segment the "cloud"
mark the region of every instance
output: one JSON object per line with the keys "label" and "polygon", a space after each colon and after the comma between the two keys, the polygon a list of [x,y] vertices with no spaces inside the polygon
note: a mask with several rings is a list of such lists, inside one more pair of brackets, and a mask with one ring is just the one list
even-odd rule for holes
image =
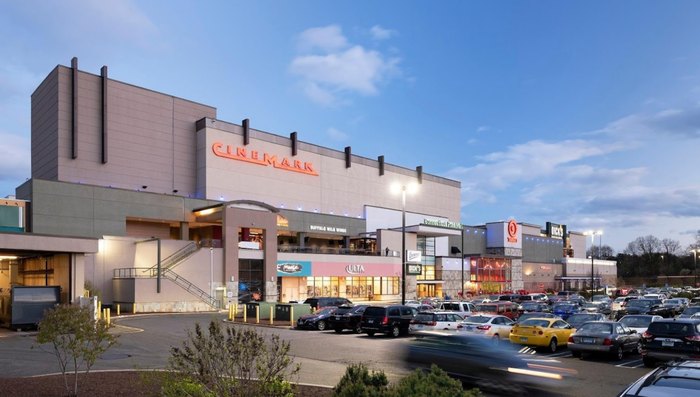
{"label": "cloud", "polygon": [[491,130],[492,129],[491,126],[487,125],[481,125],[483,126],[479,126],[476,130],[477,133],[486,132]]}
{"label": "cloud", "polygon": [[340,26],[336,25],[328,25],[330,26],[311,28],[306,30],[299,35],[299,47],[302,52],[307,52],[319,49],[325,52],[332,52],[340,50],[348,46],[347,40],[342,33]]}
{"label": "cloud", "polygon": [[337,104],[341,95],[351,93],[367,96],[377,95],[381,84],[400,72],[398,66],[400,58],[387,56],[376,50],[369,50],[360,45],[351,45],[343,35],[339,26],[332,26],[308,29],[300,34],[300,48],[307,51],[322,50],[322,53],[304,53],[294,58],[290,65],[290,72],[301,77],[304,93],[312,100],[323,105],[330,105]]}
{"label": "cloud", "polygon": [[680,109],[669,108],[652,114],[635,114],[623,117],[611,123],[595,133],[614,135],[619,137],[626,136],[633,138],[646,138],[662,136],[670,137],[695,139],[700,138],[700,106],[696,106]]}
{"label": "cloud", "polygon": [[347,141],[349,138],[348,134],[333,127],[332,127],[327,130],[327,132],[328,136],[332,139],[340,142]]}
{"label": "cloud", "polygon": [[382,28],[382,27],[378,25],[374,25],[370,30],[371,36],[372,34],[373,39],[378,40],[386,40],[390,38],[396,34],[396,31]]}

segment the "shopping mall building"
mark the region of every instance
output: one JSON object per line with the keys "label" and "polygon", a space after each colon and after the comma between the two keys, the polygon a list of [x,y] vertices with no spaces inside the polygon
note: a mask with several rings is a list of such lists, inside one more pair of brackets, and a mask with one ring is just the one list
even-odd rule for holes
{"label": "shopping mall building", "polygon": [[[467,226],[460,223],[460,182],[424,172],[421,166],[410,168],[385,162],[384,156],[369,158],[354,154],[349,146],[340,151],[302,141],[296,132],[280,135],[254,129],[249,120],[233,123],[217,119],[217,108],[110,79],[105,66],[98,75],[80,71],[75,58],[70,67],[57,65],[31,95],[31,178],[16,189],[15,195],[0,202],[0,296],[7,300],[13,286],[59,285],[62,301],[73,301],[88,291],[98,292],[105,305],[118,304],[140,311],[191,311],[221,308],[232,302],[256,300],[289,302],[302,300],[309,296],[341,296],[353,300],[397,301],[405,280],[407,298],[430,296],[455,296],[462,292],[583,288],[593,278],[597,284],[612,284],[616,276],[615,262],[585,259],[587,239],[583,234],[567,230],[566,226],[548,223],[545,228],[511,220]],[[402,236],[408,253],[405,278],[402,271]]]}

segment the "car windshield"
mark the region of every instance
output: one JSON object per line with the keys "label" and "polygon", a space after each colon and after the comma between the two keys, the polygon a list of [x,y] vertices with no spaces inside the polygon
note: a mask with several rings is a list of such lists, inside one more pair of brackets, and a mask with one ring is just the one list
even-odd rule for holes
{"label": "car windshield", "polygon": [[664,302],[664,304],[669,305],[678,305],[682,304],[681,300],[677,299],[669,299]]}
{"label": "car windshield", "polygon": [[352,307],[341,306],[336,310],[335,314],[344,314],[352,312],[354,308]]}
{"label": "car windshield", "polygon": [[620,322],[628,327],[639,328],[648,327],[651,322],[652,317],[635,316],[626,316],[619,320]]}
{"label": "car windshield", "polygon": [[562,310],[564,311],[569,310],[573,310],[574,306],[573,304],[558,304],[553,307],[554,310]]}
{"label": "car windshield", "polygon": [[323,314],[329,314],[333,313],[338,309],[335,307],[326,307],[322,309],[321,309],[314,314],[320,315]]}
{"label": "car windshield", "polygon": [[611,334],[612,332],[612,324],[606,323],[598,323],[590,322],[592,323],[587,323],[582,326],[577,333],[590,333]]}
{"label": "car windshield", "polygon": [[594,314],[572,314],[567,320],[570,324],[573,323],[582,323],[588,321],[592,321],[598,318],[599,317]]}
{"label": "car windshield", "polygon": [[536,319],[528,319],[519,324],[522,326],[530,326],[549,327],[550,322],[546,320]]}
{"label": "car windshield", "polygon": [[474,323],[485,323],[489,321],[490,317],[484,316],[469,316],[471,317],[467,317],[463,322]]}
{"label": "car windshield", "polygon": [[459,311],[461,310],[460,305],[459,303],[443,303],[443,308],[444,310],[455,311]]}
{"label": "car windshield", "polygon": [[591,300],[594,301],[605,301],[609,299],[608,296],[604,295],[594,295]]}
{"label": "car windshield", "polygon": [[687,315],[691,315],[700,312],[700,306],[698,307],[691,307],[684,310],[682,314]]}
{"label": "car windshield", "polygon": [[649,326],[647,330],[653,334],[664,334],[687,335],[692,335],[700,331],[695,329],[696,328],[700,327],[700,325],[693,323],[673,322],[666,321],[662,322],[652,322]]}
{"label": "car windshield", "polygon": [[432,313],[419,313],[413,318],[417,321],[425,322],[429,322],[434,320],[434,314]]}
{"label": "car windshield", "polygon": [[523,303],[521,306],[523,310],[534,310],[538,309],[540,304],[538,303]]}
{"label": "car windshield", "polygon": [[598,308],[600,307],[599,303],[591,302],[593,303],[586,303],[584,306],[587,308]]}

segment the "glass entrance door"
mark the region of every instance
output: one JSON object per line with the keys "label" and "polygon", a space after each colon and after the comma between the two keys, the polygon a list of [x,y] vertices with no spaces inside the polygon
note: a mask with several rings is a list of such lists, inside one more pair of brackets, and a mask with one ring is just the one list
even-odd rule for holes
{"label": "glass entrance door", "polygon": [[245,303],[251,301],[259,301],[264,300],[264,261],[260,259],[239,259],[239,287],[238,296],[239,302]]}

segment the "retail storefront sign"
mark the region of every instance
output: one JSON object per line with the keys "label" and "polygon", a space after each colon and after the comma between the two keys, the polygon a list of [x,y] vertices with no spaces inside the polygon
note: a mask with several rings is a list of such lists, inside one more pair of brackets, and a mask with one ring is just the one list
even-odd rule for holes
{"label": "retail storefront sign", "polygon": [[312,231],[330,232],[341,233],[347,233],[347,228],[343,227],[330,226],[320,225],[309,225],[309,230]]}
{"label": "retail storefront sign", "polygon": [[421,251],[407,250],[406,253],[406,263],[414,264],[418,264],[422,263],[422,255]]}
{"label": "retail storefront sign", "polygon": [[547,222],[546,225],[546,232],[547,236],[553,238],[562,239],[564,236],[564,226],[562,225],[549,222]]}
{"label": "retail storefront sign", "polygon": [[422,273],[422,265],[420,264],[407,264],[407,268],[406,273],[408,275],[421,275]]}
{"label": "retail storefront sign", "polygon": [[423,224],[427,226],[434,226],[453,229],[461,230],[463,227],[462,223],[443,220],[429,219],[424,219],[422,223]]}
{"label": "retail storefront sign", "polygon": [[316,277],[359,276],[384,277],[395,277],[401,275],[401,269],[400,264],[384,263],[359,263],[355,262],[351,263],[333,262],[320,262],[314,261],[312,268],[312,276]]}
{"label": "retail storefront sign", "polygon": [[212,150],[215,155],[222,158],[246,162],[263,166],[271,166],[277,169],[305,174],[315,176],[319,175],[315,169],[313,163],[299,160],[290,160],[289,158],[255,150],[249,150],[243,147],[235,147],[219,142],[212,143]]}
{"label": "retail storefront sign", "polygon": [[364,265],[360,264],[350,264],[345,267],[346,273],[350,274],[351,275],[364,275],[365,271],[365,269]]}
{"label": "retail storefront sign", "polygon": [[277,277],[304,277],[311,276],[312,262],[308,261],[283,261],[279,260],[281,261],[277,261]]}

